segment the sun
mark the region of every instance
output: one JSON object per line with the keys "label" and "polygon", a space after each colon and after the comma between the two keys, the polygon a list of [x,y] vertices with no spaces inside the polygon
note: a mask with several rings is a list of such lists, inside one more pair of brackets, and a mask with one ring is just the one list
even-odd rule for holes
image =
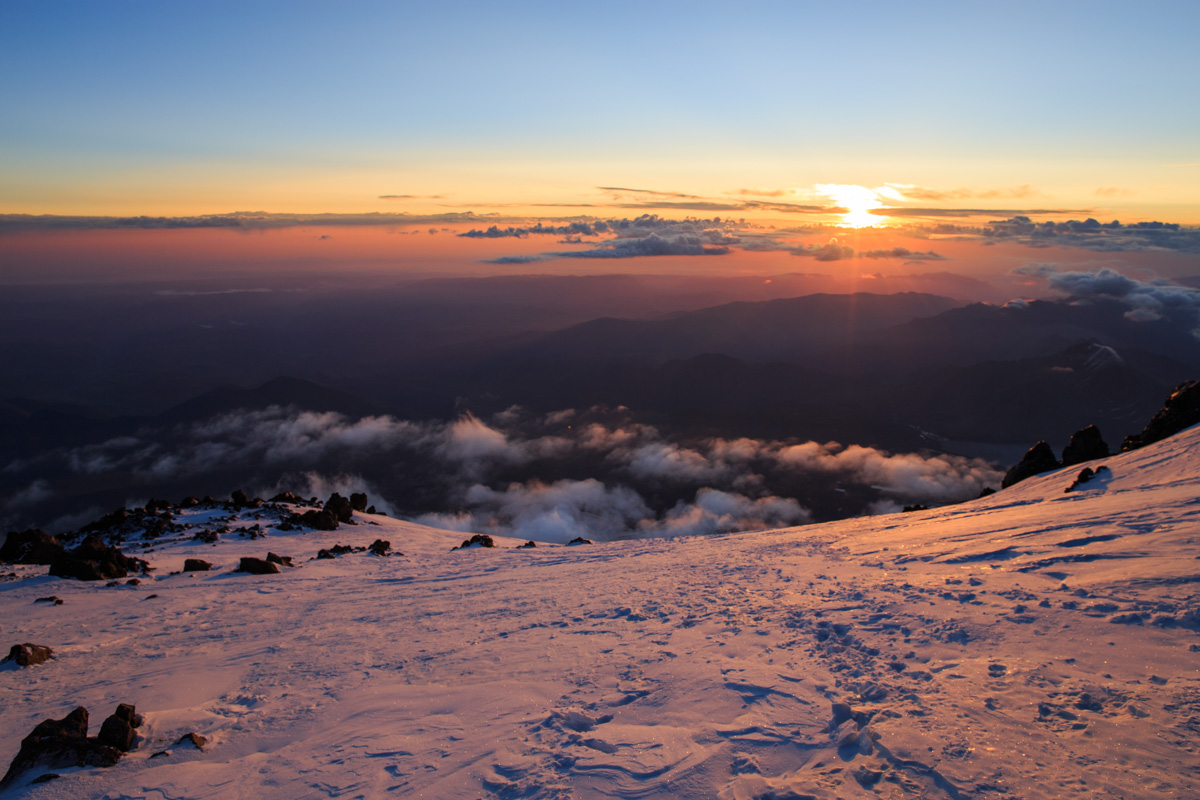
{"label": "sun", "polygon": [[830,198],[846,211],[841,212],[842,221],[838,224],[842,227],[861,228],[880,226],[886,221],[886,216],[871,212],[884,206],[878,191],[858,185],[822,184],[816,186],[816,190]]}

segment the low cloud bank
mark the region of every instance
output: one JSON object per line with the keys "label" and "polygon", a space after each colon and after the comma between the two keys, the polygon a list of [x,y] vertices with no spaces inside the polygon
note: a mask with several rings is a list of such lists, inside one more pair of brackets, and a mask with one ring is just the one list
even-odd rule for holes
{"label": "low cloud bank", "polygon": [[118,477],[133,496],[162,496],[165,487],[186,487],[187,493],[226,493],[231,489],[200,489],[233,481],[264,494],[287,490],[307,496],[364,491],[380,509],[449,529],[488,532],[549,541],[718,533],[798,525],[814,520],[812,505],[837,490],[848,514],[912,503],[948,503],[976,497],[984,487],[997,485],[1001,475],[984,461],[946,455],[894,453],[860,445],[751,439],[696,438],[677,441],[634,419],[628,409],[567,409],[542,416],[514,407],[485,420],[469,414],[449,422],[413,422],[380,415],[354,420],[337,413],[316,413],[275,406],[262,410],[224,414],[200,422],[138,432],[89,446],[56,451],[6,468],[25,488],[10,499],[8,511],[23,511],[61,496],[60,486],[91,478],[102,484]]}

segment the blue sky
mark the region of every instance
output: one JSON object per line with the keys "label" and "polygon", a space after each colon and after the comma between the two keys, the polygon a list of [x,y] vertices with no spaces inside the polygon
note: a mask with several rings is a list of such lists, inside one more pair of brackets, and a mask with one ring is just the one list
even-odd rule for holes
{"label": "blue sky", "polygon": [[7,3],[0,12],[0,211],[58,213],[214,213],[252,206],[269,210],[378,210],[380,194],[409,192],[501,205],[507,185],[516,203],[555,202],[600,185],[640,185],[703,193],[749,186],[770,189],[828,183],[899,183],[985,192],[1002,185],[1034,185],[1047,199],[1080,206],[1086,193],[1108,186],[1133,205],[1196,208],[1200,155],[1200,57],[1195,42],[1200,3],[657,3],[653,4],[467,3],[434,6],[399,3]]}

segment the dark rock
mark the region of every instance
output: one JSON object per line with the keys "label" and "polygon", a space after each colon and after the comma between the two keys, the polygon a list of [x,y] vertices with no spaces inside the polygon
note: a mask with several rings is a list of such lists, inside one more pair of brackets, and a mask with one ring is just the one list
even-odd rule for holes
{"label": "dark rock", "polygon": [[44,662],[54,657],[53,651],[50,647],[30,643],[14,644],[10,649],[9,655],[2,661],[12,661],[21,667],[33,666]]}
{"label": "dark rock", "polygon": [[201,735],[194,732],[189,732],[180,737],[173,746],[180,746],[190,744],[198,749],[202,750],[207,743],[207,739]]}
{"label": "dark rock", "polygon": [[338,529],[338,518],[334,513],[328,510],[309,510],[300,515],[295,515],[288,520],[294,525],[317,530],[324,530],[329,531]]}
{"label": "dark rock", "polygon": [[34,603],[51,603],[55,605],[63,605],[64,601],[56,596],[48,596],[46,597],[42,597],[35,599]]}
{"label": "dark rock", "polygon": [[459,547],[454,549],[463,549],[475,546],[485,547],[490,548],[494,547],[494,543],[492,539],[489,535],[481,534],[474,534],[469,540],[465,540]]}
{"label": "dark rock", "polygon": [[250,505],[250,498],[240,489],[232,491],[231,496],[231,501],[234,506],[238,508],[243,508]]}
{"label": "dark rock", "polygon": [[519,548],[534,548],[537,546],[535,541],[529,540],[527,542],[519,546]]}
{"label": "dark rock", "polygon": [[5,788],[30,769],[98,766],[109,767],[117,763],[121,756],[121,752],[87,737],[88,715],[86,708],[79,707],[61,720],[47,719],[40,723],[22,740],[20,749],[0,783],[0,789]]}
{"label": "dark rock", "polygon": [[347,523],[351,521],[354,509],[350,500],[335,492],[330,497],[324,504],[324,509],[334,515],[338,522]]}
{"label": "dark rock", "polygon": [[265,560],[269,563],[290,567],[294,566],[292,562],[292,558],[289,556],[280,556],[272,552],[268,552]]}
{"label": "dark rock", "polygon": [[569,546],[576,545],[589,545],[594,544],[592,540],[582,537],[577,537],[566,544]]}
{"label": "dark rock", "polygon": [[144,723],[144,718],[136,712],[136,707],[132,704],[120,703],[114,713],[114,715],[128,723],[134,729],[138,728]]}
{"label": "dark rock", "polygon": [[216,531],[202,530],[196,533],[193,538],[204,543],[216,543],[219,539],[219,535]]}
{"label": "dark rock", "polygon": [[153,498],[145,504],[145,511],[150,512],[155,512],[169,509],[171,505],[169,501],[159,498]]}
{"label": "dark rock", "polygon": [[125,577],[132,571],[149,571],[149,565],[143,560],[124,555],[118,548],[105,545],[97,536],[91,535],[86,538],[83,543],[73,550],[63,552],[50,565],[49,574],[58,577],[72,578],[85,581],[108,580]]}
{"label": "dark rock", "polygon": [[1001,484],[1002,488],[1006,488],[1030,477],[1056,469],[1061,466],[1055,457],[1049,445],[1044,441],[1040,441],[1027,451],[1022,460],[1008,470]]}
{"label": "dark rock", "polygon": [[1140,434],[1127,436],[1122,444],[1121,451],[1133,450],[1166,438],[1200,422],[1200,379],[1183,383],[1176,387],[1166,399],[1163,408],[1158,411]]}
{"label": "dark rock", "polygon": [[212,567],[211,563],[201,559],[189,558],[184,561],[183,572],[204,571],[209,571]]}
{"label": "dark rock", "polygon": [[1073,466],[1091,460],[1108,457],[1110,453],[1108,445],[1104,441],[1098,428],[1094,425],[1090,425],[1073,434],[1068,444],[1063,451],[1062,466]]}
{"label": "dark rock", "polygon": [[114,714],[104,720],[96,740],[101,745],[108,746],[123,752],[127,752],[132,748],[135,737],[135,733],[132,726],[124,719]]}
{"label": "dark rock", "polygon": [[200,502],[195,496],[187,496],[182,499],[180,503],[180,508],[191,508],[200,504]]}
{"label": "dark rock", "polygon": [[334,559],[336,556],[327,549],[319,549],[315,557],[317,559],[321,559],[325,560],[330,559]]}
{"label": "dark rock", "polygon": [[133,578],[126,581],[126,585],[136,586],[141,584],[140,580],[136,578]]}
{"label": "dark rock", "polygon": [[927,505],[919,504],[904,506],[902,510],[903,513],[909,513],[929,510],[929,507]]}
{"label": "dark rock", "polygon": [[302,498],[300,498],[291,492],[281,492],[270,498],[270,502],[275,503],[301,504],[305,502]]}
{"label": "dark rock", "polygon": [[64,552],[64,548],[57,538],[37,529],[31,529],[21,532],[14,531],[8,533],[4,543],[0,548],[0,561],[24,564],[49,564]]}
{"label": "dark rock", "polygon": [[54,773],[45,773],[32,780],[30,783],[35,784],[45,783],[60,778],[61,775]]}
{"label": "dark rock", "polygon": [[1063,493],[1069,493],[1092,480],[1093,478],[1110,472],[1108,467],[1102,465],[1094,470],[1089,467],[1083,468],[1070,486],[1065,489]]}
{"label": "dark rock", "polygon": [[280,572],[279,567],[274,563],[252,557],[241,557],[239,565],[238,572],[242,572],[261,575],[268,574],[276,574]]}
{"label": "dark rock", "polygon": [[380,539],[376,539],[368,548],[369,552],[373,555],[380,556],[386,556],[390,554],[391,549],[391,545],[389,541]]}
{"label": "dark rock", "polygon": [[995,493],[995,489],[991,487],[986,487],[980,492],[979,498],[987,497]]}
{"label": "dark rock", "polygon": [[367,508],[365,513],[372,515],[377,515],[376,505],[371,505]]}
{"label": "dark rock", "polygon": [[368,503],[368,496],[364,493],[352,493],[349,500],[351,506],[354,511],[366,511]]}

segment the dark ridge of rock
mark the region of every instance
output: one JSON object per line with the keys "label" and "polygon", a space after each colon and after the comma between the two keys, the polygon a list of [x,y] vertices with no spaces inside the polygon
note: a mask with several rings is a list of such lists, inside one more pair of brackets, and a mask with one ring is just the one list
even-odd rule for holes
{"label": "dark ridge of rock", "polygon": [[234,506],[240,508],[247,507],[250,503],[250,499],[240,488],[231,492],[231,501]]}
{"label": "dark ridge of rock", "polygon": [[307,502],[290,491],[278,493],[270,498],[269,502],[276,503],[303,504]]}
{"label": "dark ridge of rock", "polygon": [[325,503],[323,507],[327,511],[332,513],[336,518],[338,522],[347,523],[351,521],[354,509],[350,500],[342,496],[338,493],[334,492]]}
{"label": "dark ridge of rock", "polygon": [[368,505],[368,496],[364,493],[351,493],[349,500],[351,506],[354,511],[365,512]]}
{"label": "dark ridge of rock", "polygon": [[201,559],[191,558],[187,558],[184,563],[183,572],[208,571],[213,567],[211,563]]}
{"label": "dark ridge of rock", "polygon": [[114,713],[106,718],[102,724],[100,731],[96,738],[97,742],[101,745],[113,748],[122,752],[127,752],[132,748],[135,737],[134,729],[126,720]]}
{"label": "dark ridge of rock", "polygon": [[41,664],[54,657],[52,648],[31,643],[14,644],[10,649],[9,655],[2,661],[13,661],[20,667],[27,667]]}
{"label": "dark ridge of rock", "polygon": [[56,537],[47,534],[39,529],[29,529],[21,532],[13,531],[8,533],[4,543],[0,548],[0,561],[12,563],[49,565],[64,552],[63,546]]}
{"label": "dark ridge of rock", "polygon": [[521,548],[535,548],[537,545],[535,541],[529,540],[523,544],[518,547]]}
{"label": "dark ridge of rock", "polygon": [[150,568],[146,561],[130,556],[126,556],[117,548],[106,545],[96,536],[90,535],[75,549],[63,552],[51,563],[49,571],[50,576],[70,578],[87,581],[100,580],[108,580],[127,577],[131,571],[148,572]]}
{"label": "dark ridge of rock", "polygon": [[144,508],[146,512],[154,512],[163,511],[169,509],[171,506],[170,502],[164,499],[158,498],[152,498],[145,504]]}
{"label": "dark ridge of rock", "polygon": [[266,561],[270,563],[288,567],[294,567],[291,556],[280,556],[272,552],[267,552]]}
{"label": "dark ridge of rock", "polygon": [[265,560],[252,557],[242,557],[237,571],[252,574],[262,575],[269,574],[278,574],[280,571],[278,565]]}
{"label": "dark ridge of rock", "polygon": [[929,510],[929,506],[921,504],[916,504],[912,505],[902,507],[902,513],[909,513]]}
{"label": "dark ridge of rock", "polygon": [[984,487],[981,491],[979,498],[986,497],[995,494],[995,489],[991,487]]}
{"label": "dark ridge of rock", "polygon": [[380,556],[387,556],[391,554],[391,546],[390,541],[380,539],[376,539],[368,548],[369,552],[373,555]]}
{"label": "dark ridge of rock", "polygon": [[110,767],[117,763],[121,756],[121,751],[102,744],[96,739],[87,737],[88,713],[85,707],[78,707],[61,720],[47,719],[40,723],[22,740],[20,749],[0,783],[0,789],[5,788],[16,780],[19,776],[33,768],[61,768],[94,766]]}
{"label": "dark ridge of rock", "polygon": [[52,596],[40,597],[34,600],[35,603],[51,603],[55,605],[63,605],[64,601],[56,596],[50,595]]}
{"label": "dark ridge of rock", "polygon": [[452,548],[452,550],[469,548],[473,546],[477,546],[490,548],[494,548],[494,543],[491,537],[485,534],[474,534],[469,540],[465,540],[458,548]]}
{"label": "dark ridge of rock", "polygon": [[577,537],[567,543],[568,546],[579,545],[589,545],[594,544],[592,540],[582,537]]}
{"label": "dark ridge of rock", "polygon": [[294,515],[287,520],[292,526],[309,528],[315,530],[331,531],[338,529],[338,517],[329,510],[310,510],[298,515]]}
{"label": "dark ridge of rock", "polygon": [[365,510],[367,514],[375,515],[378,513],[375,505],[371,505]]}
{"label": "dark ridge of rock", "polygon": [[1063,451],[1062,466],[1072,466],[1089,461],[1110,456],[1109,447],[1103,439],[1099,430],[1095,425],[1090,425],[1073,434],[1068,444]]}
{"label": "dark ridge of rock", "polygon": [[1068,493],[1087,483],[1099,475],[1109,472],[1109,468],[1102,465],[1094,470],[1089,467],[1083,468],[1070,486],[1065,489],[1063,493]]}
{"label": "dark ridge of rock", "polygon": [[1177,386],[1165,400],[1163,408],[1158,411],[1140,434],[1126,436],[1121,447],[1122,451],[1133,450],[1164,439],[1200,422],[1200,380],[1186,382]]}
{"label": "dark ridge of rock", "polygon": [[200,500],[193,496],[187,496],[182,499],[179,505],[180,508],[191,508],[200,504]]}
{"label": "dark ridge of rock", "polygon": [[1001,487],[1006,488],[1030,477],[1056,469],[1061,466],[1055,457],[1049,445],[1044,441],[1040,441],[1031,448],[1018,463],[1008,470],[1002,482]]}

